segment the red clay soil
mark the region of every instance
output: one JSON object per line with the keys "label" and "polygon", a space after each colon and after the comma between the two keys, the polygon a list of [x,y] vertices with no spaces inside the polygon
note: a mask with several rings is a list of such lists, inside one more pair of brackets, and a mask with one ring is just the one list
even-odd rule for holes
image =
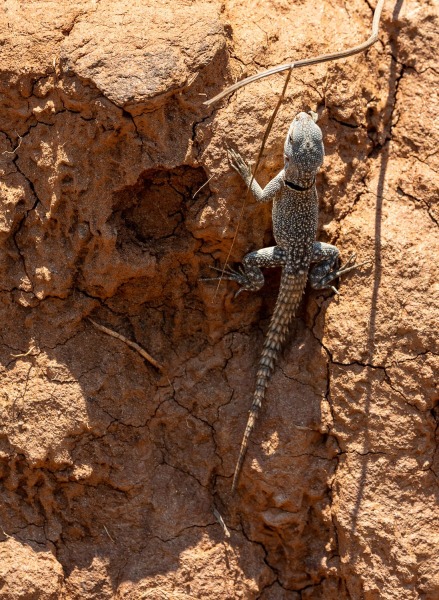
{"label": "red clay soil", "polygon": [[[379,41],[363,55],[296,71],[267,144],[257,178],[263,185],[281,168],[283,141],[292,117],[300,110],[317,111],[327,154],[317,181],[321,205],[319,240],[337,244],[345,260],[352,252],[374,262],[342,280],[339,295],[308,290],[273,378],[252,439],[236,495],[230,493],[231,479],[250,404],[262,342],[276,297],[279,274],[272,271],[262,292],[232,298],[237,285],[202,282],[211,265],[223,265],[236,229],[245,187],[227,163],[225,147],[232,146],[253,162],[285,77],[281,74],[251,85],[209,109],[202,103],[236,80],[280,63],[349,47],[368,38],[375,0],[255,0],[134,2],[126,0],[5,1],[0,26],[0,317],[1,410],[0,599],[68,599],[435,600],[439,599],[438,416],[438,318],[439,189],[438,10],[434,0],[386,1]],[[272,243],[270,207],[247,203],[231,258],[235,264],[248,252]],[[89,317],[140,344],[166,367],[162,374],[127,345],[93,328]]]}

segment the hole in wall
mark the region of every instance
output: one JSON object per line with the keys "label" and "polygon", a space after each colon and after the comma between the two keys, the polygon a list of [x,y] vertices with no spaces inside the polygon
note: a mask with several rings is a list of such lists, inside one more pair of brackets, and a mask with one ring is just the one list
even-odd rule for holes
{"label": "hole in wall", "polygon": [[188,234],[185,225],[186,220],[197,213],[206,202],[210,194],[209,186],[205,186],[200,190],[207,180],[204,169],[187,166],[180,166],[173,169],[156,169],[145,172],[134,186],[126,188],[117,194],[115,198],[113,222],[116,226],[118,231],[118,242],[122,244],[130,241],[149,246],[173,236],[183,236]]}

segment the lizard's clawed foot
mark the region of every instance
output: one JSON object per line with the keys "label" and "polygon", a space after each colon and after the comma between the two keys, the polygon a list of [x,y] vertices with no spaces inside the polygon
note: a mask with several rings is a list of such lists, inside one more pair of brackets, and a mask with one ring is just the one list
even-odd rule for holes
{"label": "lizard's clawed foot", "polygon": [[201,281],[219,281],[223,280],[234,281],[241,286],[234,295],[234,299],[243,291],[252,291],[255,289],[259,289],[254,287],[249,279],[245,273],[242,267],[238,267],[238,270],[234,270],[228,264],[225,268],[221,268],[210,266],[211,269],[216,271],[220,273],[220,276],[214,277],[205,277],[201,278]]}
{"label": "lizard's clawed foot", "polygon": [[213,266],[209,265],[209,268],[222,274],[218,277],[205,277],[201,278],[202,281],[206,281],[223,280],[221,279],[227,280],[231,280],[236,281],[238,277],[245,276],[243,272],[239,272],[233,269],[227,264],[224,268],[220,268]]}
{"label": "lizard's clawed foot", "polygon": [[345,264],[337,269],[327,274],[320,282],[321,289],[330,289],[339,296],[338,290],[332,285],[329,285],[330,283],[341,276],[346,274],[353,270],[365,265],[373,263],[372,259],[368,259],[360,263],[355,262],[356,258],[356,254],[352,253]]}
{"label": "lizard's clawed foot", "polygon": [[226,149],[229,163],[234,170],[245,180],[247,178],[252,176],[251,170],[240,154],[231,148],[227,147]]}

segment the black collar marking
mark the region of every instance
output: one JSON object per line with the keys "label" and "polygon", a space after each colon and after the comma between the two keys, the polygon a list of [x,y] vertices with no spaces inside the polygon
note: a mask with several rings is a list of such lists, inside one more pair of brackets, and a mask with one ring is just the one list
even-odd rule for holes
{"label": "black collar marking", "polygon": [[308,187],[303,187],[290,181],[284,180],[286,186],[296,191],[300,191],[300,192],[309,190],[310,189],[315,186],[315,178]]}

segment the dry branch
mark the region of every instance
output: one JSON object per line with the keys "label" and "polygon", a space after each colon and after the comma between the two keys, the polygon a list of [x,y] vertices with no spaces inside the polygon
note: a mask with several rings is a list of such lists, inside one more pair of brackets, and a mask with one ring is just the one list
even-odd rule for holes
{"label": "dry branch", "polygon": [[365,50],[372,45],[378,40],[379,26],[380,19],[383,6],[385,0],[378,0],[373,18],[371,34],[367,41],[355,47],[342,51],[334,53],[326,54],[276,66],[257,74],[251,76],[227,88],[222,92],[204,103],[206,105],[210,105],[218,101],[229,94],[253,82],[264,78],[276,73],[302,67],[345,58],[361,52]]}
{"label": "dry branch", "polygon": [[133,342],[122,335],[102,325],[101,325],[89,318],[89,320],[95,328],[105,333],[110,336],[120,340],[135,350],[146,360],[156,368],[160,371],[164,371],[164,367],[159,363],[137,343]]}

